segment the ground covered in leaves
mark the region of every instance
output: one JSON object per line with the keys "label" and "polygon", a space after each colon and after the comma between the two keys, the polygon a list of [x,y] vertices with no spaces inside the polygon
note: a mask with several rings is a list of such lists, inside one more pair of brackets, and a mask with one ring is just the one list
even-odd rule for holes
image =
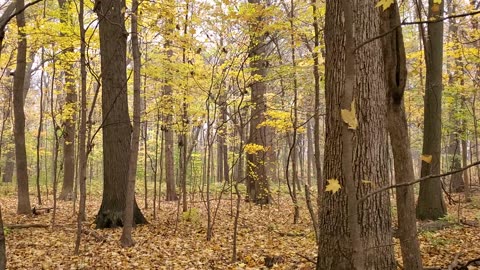
{"label": "ground covered in leaves", "polygon": [[[86,228],[83,235],[79,256],[73,255],[76,225],[72,202],[58,202],[55,227],[37,228],[8,228],[8,225],[21,224],[30,224],[51,225],[52,212],[33,216],[19,216],[15,214],[16,206],[16,198],[9,192],[2,192],[1,201],[7,243],[8,269],[268,269],[265,265],[275,263],[272,269],[314,269],[314,262],[316,255],[315,237],[307,211],[303,205],[300,224],[293,225],[293,208],[286,194],[271,206],[261,208],[242,201],[239,225],[238,250],[238,262],[232,263],[233,214],[235,210],[235,200],[231,201],[228,196],[221,201],[215,219],[213,240],[206,241],[206,216],[205,205],[197,195],[190,214],[177,214],[178,205],[174,202],[162,202],[154,219],[151,201],[148,209],[144,209],[144,201],[138,198],[138,202],[150,223],[146,225],[139,226],[133,231],[136,244],[133,248],[121,248],[119,241],[121,229],[94,230],[94,217],[101,201],[100,194],[94,194],[88,197],[88,220],[83,224]],[[478,193],[471,203],[451,205],[449,215],[443,221],[445,225],[418,224],[426,230],[420,233],[423,258],[426,266],[437,266],[448,267],[457,256],[459,262],[464,262],[480,256],[480,228],[477,223],[480,216],[480,196]],[[400,256],[398,240],[395,240],[397,256]],[[218,203],[216,199],[212,204],[214,209]],[[44,204],[52,206],[51,199]]]}

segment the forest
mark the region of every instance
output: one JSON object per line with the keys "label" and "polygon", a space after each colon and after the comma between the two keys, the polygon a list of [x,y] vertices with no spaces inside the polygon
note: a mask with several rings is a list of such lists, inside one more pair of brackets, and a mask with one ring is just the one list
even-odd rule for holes
{"label": "forest", "polygon": [[0,13],[0,269],[188,269],[451,270],[480,269],[480,106],[480,0],[64,0],[1,0]]}

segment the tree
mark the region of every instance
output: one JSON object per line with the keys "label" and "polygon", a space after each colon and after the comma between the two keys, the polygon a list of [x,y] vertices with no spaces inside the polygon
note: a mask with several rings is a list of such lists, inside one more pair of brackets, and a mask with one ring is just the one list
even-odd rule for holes
{"label": "tree", "polygon": [[[106,228],[123,226],[123,220],[126,203],[126,198],[128,178],[131,129],[128,112],[126,65],[126,39],[128,34],[125,28],[125,1],[104,0],[96,1],[94,9],[98,16],[99,21],[102,82],[102,114],[103,144],[104,188],[101,206],[96,219],[96,228]],[[134,220],[136,224],[146,223],[146,220],[135,202],[134,207]]]}
{"label": "tree", "polygon": [[377,51],[381,46],[381,41],[377,39],[355,50],[355,44],[359,44],[366,39],[378,36],[381,32],[380,10],[375,8],[376,2],[372,0],[352,1],[327,0],[326,5],[326,16],[325,33],[326,55],[325,61],[326,73],[326,127],[324,173],[324,179],[328,179],[330,184],[338,181],[342,187],[336,194],[328,192],[323,195],[319,221],[319,246],[317,266],[318,270],[337,269],[396,269],[391,234],[390,202],[388,193],[383,193],[358,204],[358,198],[365,194],[375,186],[386,186],[388,178],[387,161],[388,160],[386,115],[387,116],[383,58]]}
{"label": "tree", "polygon": [[0,209],[0,270],[5,270],[6,268],[7,257],[6,254],[6,243],[3,220],[1,211],[1,207]]}
{"label": "tree", "polygon": [[[426,42],[424,45],[424,50],[426,66],[426,77],[424,103],[424,121],[423,144],[422,154],[425,158],[422,160],[421,171],[421,177],[431,174],[440,174],[441,142],[441,130],[442,124],[441,120],[443,83],[442,80],[443,55],[443,21],[439,22],[431,23],[427,24],[427,31]],[[444,216],[447,212],[442,193],[441,182],[439,178],[434,178],[420,182],[420,191],[417,204],[416,211],[417,218],[424,220],[436,220]],[[444,1],[429,0],[428,18],[439,18],[443,15]]]}
{"label": "tree", "polygon": [[[24,31],[20,28],[25,27],[25,17],[24,12],[19,12],[16,17],[19,35],[18,42],[16,69],[15,71],[13,87],[13,100],[14,122],[14,132],[15,152],[16,170],[18,190],[18,197],[17,214],[27,214],[31,211],[30,206],[27,161],[25,139],[25,119],[24,104],[25,98],[24,91],[26,67],[27,44],[26,35]],[[17,0],[16,5],[16,10],[22,10],[24,7],[24,0]]]}
{"label": "tree", "polygon": [[264,80],[267,74],[268,61],[266,60],[267,44],[267,33],[261,30],[265,22],[260,12],[263,8],[261,0],[249,0],[248,2],[256,8],[258,13],[254,21],[251,25],[252,29],[249,54],[252,71],[251,74],[254,80],[251,84],[251,101],[250,132],[248,141],[249,145],[261,148],[257,151],[247,151],[247,174],[246,179],[248,200],[261,205],[270,203],[269,184],[267,174],[266,165],[269,148],[267,127],[261,124],[265,121],[266,105],[266,100],[265,96],[267,88],[267,84]]}
{"label": "tree", "polygon": [[[402,29],[398,27],[382,38],[384,65],[387,90],[388,106],[387,116],[388,118],[388,130],[394,159],[395,183],[400,184],[410,182],[415,178],[408,131],[408,125],[404,105],[404,93],[407,77],[406,56],[403,38]],[[398,217],[398,232],[400,243],[404,269],[415,270],[423,270],[419,243],[417,235],[416,220],[414,212],[412,210],[415,206],[415,202],[413,186],[407,186],[396,188],[397,215]],[[382,32],[386,33],[395,27],[400,23],[400,16],[396,0],[392,5],[382,12]]]}
{"label": "tree", "polygon": [[[67,64],[65,70],[65,79],[64,90],[66,94],[65,97],[65,102],[62,114],[64,130],[63,151],[63,170],[64,172],[62,189],[59,198],[63,200],[69,200],[73,199],[74,174],[75,170],[75,139],[76,105],[77,99],[76,88],[76,84],[73,72],[75,68],[75,63],[70,64]],[[68,27],[72,24],[68,11],[69,7],[68,8],[69,1],[65,0],[58,0],[61,11],[60,22]],[[63,56],[68,62],[68,58],[74,53],[74,46],[68,46],[65,50],[65,55]],[[62,37],[66,33],[61,33]]]}
{"label": "tree", "polygon": [[137,170],[138,152],[139,151],[141,110],[141,96],[140,92],[141,82],[141,62],[138,35],[138,9],[139,5],[138,0],[132,0],[132,13],[131,24],[132,40],[133,70],[134,75],[133,89],[134,93],[133,102],[133,128],[129,161],[128,180],[126,202],[126,207],[124,213],[124,226],[122,231],[121,242],[122,246],[126,247],[133,246],[134,242],[132,238],[133,211],[135,199],[135,183]]}
{"label": "tree", "polygon": [[[165,115],[165,125],[164,129],[165,147],[165,165],[166,189],[166,201],[174,201],[178,199],[176,192],[175,183],[174,152],[174,141],[173,118],[173,93],[172,84],[173,76],[172,65],[165,71],[167,76],[165,84],[163,88],[165,99],[165,103],[167,106],[167,111]],[[173,20],[172,14],[170,14],[167,20],[166,24],[167,36],[165,44],[165,48],[169,65],[173,60],[173,52],[171,39],[174,35],[175,26]],[[169,1],[169,5],[173,10],[174,4]]]}

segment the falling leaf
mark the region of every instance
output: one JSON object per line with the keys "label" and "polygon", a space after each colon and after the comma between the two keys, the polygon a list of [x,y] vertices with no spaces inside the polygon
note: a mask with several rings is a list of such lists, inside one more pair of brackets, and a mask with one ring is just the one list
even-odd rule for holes
{"label": "falling leaf", "polygon": [[336,179],[327,179],[328,183],[325,190],[326,191],[328,192],[329,191],[333,193],[334,195],[341,187],[341,185],[340,185],[338,180]]}
{"label": "falling leaf", "polygon": [[442,0],[433,0],[433,3],[436,4],[440,5],[442,2]]}
{"label": "falling leaf", "polygon": [[421,155],[421,160],[425,162],[430,164],[432,161],[432,155]]}
{"label": "falling leaf", "polygon": [[351,129],[355,130],[358,126],[358,123],[356,117],[355,104],[353,100],[352,101],[351,106],[351,110],[343,109],[341,111],[341,115],[343,120],[347,125],[348,123],[348,128]]}
{"label": "falling leaf", "polygon": [[[390,7],[394,2],[394,0],[380,0],[375,7],[382,7],[384,11]],[[435,0],[433,1],[437,1],[439,0]]]}

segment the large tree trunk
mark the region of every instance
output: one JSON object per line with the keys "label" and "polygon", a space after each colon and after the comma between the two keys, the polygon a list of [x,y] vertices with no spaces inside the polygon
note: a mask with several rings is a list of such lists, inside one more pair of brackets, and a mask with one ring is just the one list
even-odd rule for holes
{"label": "large tree trunk", "polygon": [[[262,149],[258,151],[247,153],[247,174],[246,179],[248,200],[261,205],[270,203],[269,184],[267,176],[267,169],[265,164],[268,160],[268,153],[269,147],[267,126],[261,125],[265,121],[266,105],[266,100],[265,96],[267,86],[264,80],[267,74],[267,69],[268,63],[266,59],[267,46],[266,39],[266,34],[263,33],[263,18],[260,14],[256,19],[257,24],[253,25],[254,29],[251,35],[251,48],[249,54],[251,60],[250,65],[252,69],[252,76],[256,81],[252,82],[251,87],[251,102],[252,102],[250,119],[250,131],[248,143],[251,145],[260,146]],[[263,8],[260,0],[248,0],[250,4],[256,5],[259,9]]]}
{"label": "large tree trunk", "polygon": [[[63,158],[64,162],[63,167],[64,172],[62,189],[58,199],[65,200],[73,200],[73,191],[75,172],[75,138],[76,126],[75,128],[77,110],[76,105],[77,99],[76,88],[76,84],[73,72],[75,68],[75,64],[72,64],[67,66],[65,72],[65,79],[64,92],[66,93],[64,106],[62,114],[65,119],[63,123],[64,128],[63,153]],[[61,11],[60,22],[70,27],[71,21],[68,11],[67,0],[58,0]],[[74,52],[74,47],[68,47],[65,51],[67,57]],[[59,34],[64,35],[64,32]]]}
{"label": "large tree trunk", "polygon": [[[431,162],[422,161],[421,172],[421,177],[440,173],[441,141],[442,92],[443,88],[442,81],[443,53],[443,21],[439,22],[427,24],[427,33],[426,42],[424,46],[426,66],[426,85],[424,101],[424,124],[423,147],[422,154],[426,156],[432,156]],[[420,183],[420,191],[416,209],[417,218],[424,220],[436,220],[444,216],[447,211],[442,194],[442,190],[440,178],[433,178]],[[440,5],[433,2],[436,0],[429,0],[429,11],[428,18],[439,18],[443,16],[444,0]]]}
{"label": "large tree trunk", "polygon": [[[24,88],[25,82],[27,45],[26,36],[23,31],[19,31],[19,37],[18,44],[16,69],[14,78],[13,89],[14,124],[15,157],[16,165],[16,170],[18,190],[18,203],[17,212],[20,214],[27,214],[31,212],[28,185],[28,172],[25,139],[25,118],[24,107],[25,93]],[[25,26],[25,16],[23,11],[16,15],[18,29]],[[17,0],[16,7],[17,11],[23,9],[24,5],[24,0]]]}
{"label": "large tree trunk", "polygon": [[[326,48],[326,133],[324,173],[325,179],[337,179],[342,187],[336,194],[328,192],[323,195],[319,223],[319,248],[317,270],[370,269],[396,269],[391,232],[390,202],[388,192],[371,197],[357,205],[358,199],[376,187],[388,185],[388,176],[387,163],[388,159],[386,119],[387,115],[383,58],[378,52],[382,42],[377,39],[352,52],[355,45],[367,39],[375,37],[381,33],[379,9],[375,8],[377,1],[373,0],[348,1],[344,3],[337,0],[327,0],[325,36]],[[355,104],[358,127],[349,130],[341,116],[340,109],[351,110],[351,104]],[[367,178],[372,184],[363,183]]]}
{"label": "large tree trunk", "polygon": [[[128,178],[131,127],[128,112],[126,66],[126,39],[128,34],[125,28],[124,16],[125,0],[103,0],[96,1],[95,10],[99,17],[100,39],[102,84],[103,146],[104,186],[102,203],[96,219],[96,228],[107,228],[123,226],[123,219],[126,202],[126,197]],[[134,207],[134,217],[135,223],[146,223],[146,220],[135,202]]]}
{"label": "large tree trunk", "polygon": [[[388,126],[394,161],[395,183],[400,184],[409,182],[415,180],[413,162],[410,147],[410,143],[408,131],[408,125],[404,107],[404,93],[407,77],[406,58],[402,32],[401,28],[398,28],[382,39],[383,45],[383,52],[385,68],[385,75],[387,87],[388,107]],[[408,186],[400,187],[395,190],[397,206],[398,226],[403,265],[403,269],[416,270],[423,270],[419,242],[417,237],[416,220],[414,211],[415,203],[413,186]],[[383,32],[388,31],[400,23],[400,18],[397,1],[394,1],[391,7],[386,10],[382,13],[382,26]]]}

